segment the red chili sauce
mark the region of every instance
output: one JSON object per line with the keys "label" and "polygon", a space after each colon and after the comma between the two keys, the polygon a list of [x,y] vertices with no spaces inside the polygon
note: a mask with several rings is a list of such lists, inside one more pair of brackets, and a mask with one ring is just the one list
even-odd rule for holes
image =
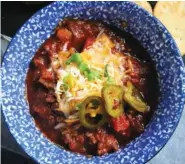
{"label": "red chili sauce", "polygon": [[[156,108],[158,95],[158,77],[148,54],[144,48],[129,34],[114,27],[112,27],[96,21],[90,21],[66,19],[59,24],[51,37],[44,42],[34,56],[30,63],[26,81],[27,87],[27,96],[31,114],[42,133],[53,142],[70,151],[86,155],[102,155],[114,152],[128,143],[143,132],[146,126],[149,122]],[[133,69],[129,74],[129,79],[124,79],[123,83],[125,83],[129,80],[137,87],[149,107],[148,111],[144,113],[136,111],[126,103],[124,103],[124,108],[125,114],[117,118],[109,118],[109,122],[95,129],[89,129],[82,126],[78,123],[65,124],[64,122],[65,118],[64,113],[55,109],[58,108],[58,103],[56,99],[55,90],[54,90],[58,79],[50,61],[57,57],[58,53],[62,51],[67,51],[71,48],[76,51],[80,52],[92,45],[96,38],[102,31],[117,45],[112,50],[112,52],[120,52],[126,55],[132,63]],[[126,70],[129,68],[129,64],[126,59],[123,65]]]}

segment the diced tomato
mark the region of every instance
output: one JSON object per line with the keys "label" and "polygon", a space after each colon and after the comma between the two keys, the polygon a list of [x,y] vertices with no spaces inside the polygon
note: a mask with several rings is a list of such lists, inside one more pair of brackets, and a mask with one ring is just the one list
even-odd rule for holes
{"label": "diced tomato", "polygon": [[67,26],[70,31],[71,31],[72,35],[72,43],[71,47],[72,45],[77,51],[81,51],[83,47],[83,45],[86,39],[86,35],[83,27],[85,25],[80,21],[76,22],[76,23],[72,21],[73,22],[68,22]]}
{"label": "diced tomato", "polygon": [[116,118],[112,118],[111,121],[111,125],[113,129],[117,132],[123,132],[128,129],[130,125],[129,121],[126,116],[125,114],[122,115]]}
{"label": "diced tomato", "polygon": [[71,40],[72,36],[72,34],[68,29],[64,28],[60,28],[59,30],[58,28],[57,35],[57,36],[59,39],[60,40],[64,42]]}
{"label": "diced tomato", "polygon": [[92,45],[94,43],[95,39],[94,37],[88,37],[84,45],[83,49],[88,49],[88,47]]}

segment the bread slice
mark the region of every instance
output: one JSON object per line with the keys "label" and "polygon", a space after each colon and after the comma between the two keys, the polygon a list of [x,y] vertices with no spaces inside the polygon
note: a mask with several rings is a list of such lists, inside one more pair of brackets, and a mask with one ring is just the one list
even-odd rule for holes
{"label": "bread slice", "polygon": [[134,1],[135,3],[146,10],[150,13],[152,14],[152,8],[150,4],[146,1]]}
{"label": "bread slice", "polygon": [[172,2],[158,1],[154,9],[154,14],[166,27],[172,35],[174,38],[179,48],[182,55],[185,55],[185,1],[170,1]]}

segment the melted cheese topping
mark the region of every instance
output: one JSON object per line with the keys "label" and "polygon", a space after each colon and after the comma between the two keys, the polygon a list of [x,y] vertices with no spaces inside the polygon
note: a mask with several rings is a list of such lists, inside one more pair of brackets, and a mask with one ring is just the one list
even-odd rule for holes
{"label": "melted cheese topping", "polygon": [[[93,44],[92,46],[80,53],[81,56],[83,60],[88,66],[91,70],[91,68],[98,70],[100,73],[101,78],[99,79],[95,79],[94,81],[90,81],[83,75],[75,64],[73,64],[67,65],[65,69],[60,70],[60,73],[58,73],[59,79],[57,83],[56,90],[55,90],[59,104],[59,110],[63,111],[67,116],[75,107],[74,107],[76,103],[81,102],[87,97],[92,96],[101,96],[101,91],[102,87],[106,84],[107,78],[108,77],[104,77],[105,66],[107,65],[107,70],[110,77],[114,80],[114,84],[120,85],[124,85],[122,83],[123,78],[127,75],[124,74],[123,62],[124,58],[123,54],[118,53],[114,54],[113,54],[111,50],[114,46],[115,47],[114,43],[110,40],[108,36],[104,34],[101,34],[96,40]],[[64,84],[64,78],[69,75],[73,77],[73,84],[74,86],[70,89],[64,91],[64,88],[60,88],[62,87],[60,86]]]}

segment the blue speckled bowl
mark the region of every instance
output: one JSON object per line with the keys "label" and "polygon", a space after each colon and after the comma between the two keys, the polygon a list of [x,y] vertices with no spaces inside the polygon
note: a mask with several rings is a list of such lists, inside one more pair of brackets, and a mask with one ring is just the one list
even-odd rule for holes
{"label": "blue speckled bowl", "polygon": [[[114,163],[139,164],[144,163],[153,157],[166,143],[174,131],[179,121],[183,109],[185,94],[185,75],[184,68],[181,57],[174,41],[166,29],[158,20],[148,13],[131,2],[55,2],[38,12],[25,23],[13,38],[7,51],[2,66],[2,108],[8,125],[11,132],[18,142],[30,156],[40,163],[48,164],[71,163],[76,164],[89,163],[94,164],[101,163],[116,164]],[[125,147],[115,153],[99,157],[94,157],[89,159],[84,156],[75,154],[60,148],[49,141],[36,127],[29,113],[28,105],[25,98],[25,79],[28,65],[35,52],[44,41],[47,38],[51,35],[52,31],[60,20],[68,16],[92,19],[98,19],[121,28],[121,21],[128,21],[128,26],[125,30],[129,32],[136,38],[137,38],[150,55],[155,64],[159,77],[160,89],[161,93],[160,102],[154,115],[150,123],[145,130],[145,132]]]}

